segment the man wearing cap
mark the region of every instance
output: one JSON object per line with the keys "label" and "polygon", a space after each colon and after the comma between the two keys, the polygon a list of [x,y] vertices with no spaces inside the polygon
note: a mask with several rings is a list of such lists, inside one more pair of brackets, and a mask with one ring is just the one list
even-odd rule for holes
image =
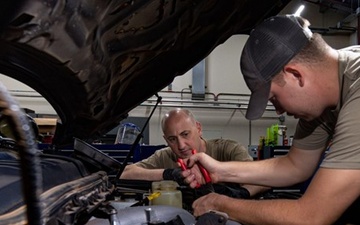
{"label": "man wearing cap", "polygon": [[[241,69],[245,80],[252,93],[245,118],[252,120],[260,118],[265,110],[268,100],[274,105],[278,114],[286,113],[299,119],[291,148],[286,156],[259,161],[247,162],[219,162],[201,153],[191,156],[188,164],[189,168],[198,160],[209,172],[213,182],[235,182],[275,187],[286,187],[305,181],[315,174],[309,186],[301,198],[294,200],[285,199],[267,200],[245,200],[235,199],[213,193],[203,197],[193,203],[194,213],[197,217],[211,209],[226,212],[230,218],[245,224],[274,224],[278,225],[301,224],[360,224],[358,215],[351,218],[351,210],[360,194],[360,140],[359,136],[360,120],[360,45],[338,50],[333,49],[322,39],[321,35],[310,32],[308,20],[292,15],[281,15],[267,19],[252,31],[244,47],[241,58]],[[194,168],[182,172],[191,187],[204,182],[200,172]]]}

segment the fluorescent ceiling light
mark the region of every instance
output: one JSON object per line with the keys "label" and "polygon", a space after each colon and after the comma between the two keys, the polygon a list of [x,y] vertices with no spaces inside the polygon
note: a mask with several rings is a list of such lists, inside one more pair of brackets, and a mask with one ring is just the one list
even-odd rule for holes
{"label": "fluorescent ceiling light", "polygon": [[296,16],[300,16],[302,12],[305,7],[304,5],[300,5],[296,12],[293,14]]}

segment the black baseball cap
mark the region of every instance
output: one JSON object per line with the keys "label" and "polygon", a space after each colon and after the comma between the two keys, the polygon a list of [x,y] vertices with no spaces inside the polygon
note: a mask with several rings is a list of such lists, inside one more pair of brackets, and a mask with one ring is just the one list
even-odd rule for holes
{"label": "black baseball cap", "polygon": [[308,44],[313,34],[308,27],[300,25],[300,21],[307,21],[302,18],[294,15],[278,15],[267,19],[253,29],[243,49],[240,61],[240,67],[246,83],[251,92],[251,95],[246,114],[246,119],[253,120],[260,118],[263,114],[267,106],[270,90],[272,78],[281,71],[286,64],[304,47]]}

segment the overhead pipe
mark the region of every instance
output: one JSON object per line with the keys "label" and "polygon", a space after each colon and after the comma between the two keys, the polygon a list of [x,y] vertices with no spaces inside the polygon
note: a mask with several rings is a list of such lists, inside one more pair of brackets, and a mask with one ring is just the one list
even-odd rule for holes
{"label": "overhead pipe", "polygon": [[[158,95],[173,95],[171,96],[163,96],[163,97],[159,106],[160,108],[165,107],[171,107],[194,108],[214,109],[235,110],[247,110],[248,100],[251,96],[248,94],[226,93],[220,93],[216,95],[210,92],[205,92],[205,96],[209,96],[212,98],[206,98],[209,100],[194,100],[190,99],[192,92],[187,92],[183,91],[160,91]],[[12,96],[16,97],[37,98],[43,98],[41,95],[34,91],[27,91],[9,90]],[[138,106],[154,106],[155,98],[151,97]],[[244,97],[244,99],[231,99],[221,100],[221,96],[240,97]],[[269,102],[266,108],[266,111],[275,111],[274,106]],[[186,99],[183,95],[188,94],[189,99]],[[272,119],[272,117],[261,117],[264,119]]]}
{"label": "overhead pipe", "polygon": [[[200,109],[198,108],[207,109],[220,109],[235,110],[233,109],[245,110],[248,108],[246,107],[241,107],[243,106],[237,107],[233,106],[235,107],[217,106],[213,105],[213,106],[202,105],[198,105],[182,104],[162,104],[157,107],[172,107],[189,108],[195,108]],[[142,103],[138,106],[154,106],[154,104],[150,103]]]}
{"label": "overhead pipe", "polygon": [[[202,101],[190,100],[168,99],[164,98],[163,97],[162,102],[159,106],[160,107],[173,107],[194,108],[198,108],[219,109],[232,109],[247,110],[248,103],[249,102],[244,100],[240,102],[238,101],[236,102],[232,101]],[[153,102],[155,102],[155,99],[149,99],[140,104],[140,106],[153,106]],[[269,102],[266,108],[266,111],[275,111],[275,107],[270,103]]]}

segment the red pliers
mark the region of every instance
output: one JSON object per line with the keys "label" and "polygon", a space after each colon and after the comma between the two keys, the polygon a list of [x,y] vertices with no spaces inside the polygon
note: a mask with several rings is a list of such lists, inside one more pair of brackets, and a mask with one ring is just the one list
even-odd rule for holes
{"label": "red pliers", "polygon": [[[198,162],[197,164],[199,169],[203,176],[205,180],[205,185],[202,186],[204,186],[212,192],[214,192],[214,190],[212,184],[212,180],[207,170]],[[183,160],[184,159],[178,158],[177,162],[180,164],[182,170],[185,171],[187,168]],[[192,151],[192,154],[196,154],[197,152],[194,148]],[[195,187],[198,188],[201,186],[200,184],[199,184]]]}

